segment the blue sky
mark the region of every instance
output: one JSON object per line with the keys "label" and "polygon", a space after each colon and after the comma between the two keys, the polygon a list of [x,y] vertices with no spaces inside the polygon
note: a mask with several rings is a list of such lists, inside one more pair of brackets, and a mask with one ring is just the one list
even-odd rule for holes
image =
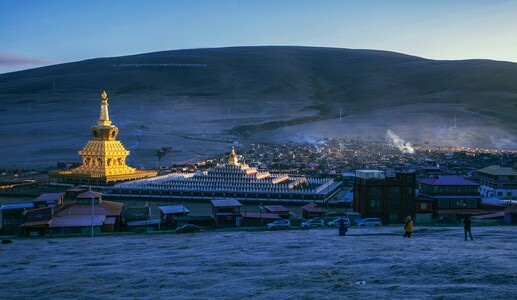
{"label": "blue sky", "polygon": [[239,0],[132,1],[106,0],[102,1],[50,0],[0,0],[0,73],[59,63],[102,57],[119,56],[167,50],[214,47],[266,45],[292,45],[389,50],[434,59],[459,59],[482,58],[517,62],[517,1],[479,0],[436,0],[432,1],[402,0],[363,0],[359,1],[335,0],[269,0],[251,1]]}

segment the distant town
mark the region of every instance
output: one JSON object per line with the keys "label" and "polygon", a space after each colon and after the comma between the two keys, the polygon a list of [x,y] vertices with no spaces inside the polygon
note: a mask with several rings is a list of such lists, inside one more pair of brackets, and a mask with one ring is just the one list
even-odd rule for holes
{"label": "distant town", "polygon": [[305,229],[330,226],[377,226],[402,223],[407,218],[420,225],[458,224],[465,218],[488,224],[517,224],[517,151],[492,150],[433,146],[428,144],[411,145],[402,141],[392,133],[389,140],[381,142],[329,139],[309,144],[295,144],[251,143],[233,145],[228,152],[204,161],[166,166],[156,170],[136,169],[126,164],[126,158],[131,154],[117,138],[118,129],[109,118],[107,92],[101,94],[99,121],[89,129],[92,137],[79,153],[82,162],[69,165],[60,164],[50,170],[2,170],[0,188],[1,234],[26,236],[67,235],[84,235],[127,231],[132,232],[174,230],[178,232],[220,228]]}
{"label": "distant town", "polygon": [[[411,154],[401,152],[397,147],[386,142],[327,139],[314,144],[298,144],[292,143],[280,145],[269,143],[252,143],[245,145],[238,149],[248,164],[280,172],[327,176],[340,176],[345,173],[363,169],[376,169],[388,172],[413,170],[417,172],[432,169],[439,170],[440,174],[461,175],[468,178],[477,169],[491,165],[498,165],[517,168],[517,151],[494,150],[473,148],[434,146],[426,144],[414,145],[415,153]],[[225,154],[222,154],[215,159],[224,160]]]}
{"label": "distant town", "polygon": [[[469,179],[475,170],[491,165],[498,165],[517,168],[517,151],[505,150],[496,150],[446,146],[434,146],[426,144],[414,145],[415,153],[411,154],[403,153],[395,146],[385,142],[328,139],[315,143],[296,143],[280,144],[260,142],[247,143],[236,148],[239,155],[249,165],[282,173],[315,175],[322,176],[341,176],[349,174],[361,169],[376,169],[388,172],[414,170],[422,174],[418,177],[425,177],[427,172],[432,169],[440,174],[449,175],[461,175]],[[44,169],[0,169],[0,174],[2,182],[39,178],[45,180],[47,172],[56,168],[51,166]],[[228,153],[222,153],[214,157],[202,161],[182,164],[173,163],[168,166],[162,166],[159,171],[161,174],[179,170],[194,170],[206,168],[212,165],[226,160]]]}

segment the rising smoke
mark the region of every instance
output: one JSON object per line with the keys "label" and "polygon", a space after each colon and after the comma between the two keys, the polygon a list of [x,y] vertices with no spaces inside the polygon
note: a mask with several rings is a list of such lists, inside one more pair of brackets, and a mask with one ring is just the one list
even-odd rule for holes
{"label": "rising smoke", "polygon": [[387,134],[389,138],[391,143],[395,146],[403,153],[408,153],[413,154],[415,151],[411,144],[408,142],[406,142],[398,136],[390,129],[387,129]]}

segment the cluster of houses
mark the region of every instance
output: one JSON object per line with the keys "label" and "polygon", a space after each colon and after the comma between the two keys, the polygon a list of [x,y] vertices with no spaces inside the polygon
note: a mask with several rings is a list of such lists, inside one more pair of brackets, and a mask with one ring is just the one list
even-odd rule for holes
{"label": "cluster of houses", "polygon": [[[273,221],[284,218],[289,219],[293,215],[289,209],[281,205],[262,205],[260,212],[241,211],[242,204],[236,198],[214,199],[210,201],[212,206],[211,215],[207,216],[191,216],[188,208],[182,204],[163,206],[159,206],[160,215],[159,219],[151,219],[151,208],[147,205],[140,207],[125,207],[123,203],[104,200],[101,193],[79,188],[73,188],[64,192],[42,194],[31,203],[5,204],[0,207],[1,215],[1,234],[15,234],[25,236],[44,236],[64,234],[83,235],[129,231],[135,232],[142,231],[171,230],[185,224],[193,224],[204,227],[214,227],[218,228],[262,226]],[[313,202],[302,206],[303,218],[323,217],[324,209]]]}
{"label": "cluster of houses", "polygon": [[[511,224],[517,224],[517,203],[514,199],[517,194],[517,174],[513,169],[495,166],[480,169],[474,174],[475,182],[458,175],[437,175],[418,180],[416,173],[411,171],[399,172],[392,174],[377,170],[356,170],[351,191],[348,202],[344,202],[345,211],[349,210],[364,217],[376,217],[381,219],[384,224],[400,224],[406,216],[412,216],[416,224],[423,225],[442,223],[456,223],[467,215],[475,219],[496,219]],[[260,205],[260,212],[241,211],[242,205],[236,198],[215,198],[210,200],[211,214],[202,216],[190,214],[189,208],[183,204],[159,206],[159,218],[151,218],[151,208],[147,205],[139,207],[125,207],[123,203],[104,200],[101,193],[83,188],[70,188],[64,192],[42,194],[31,203],[5,204],[0,207],[1,217],[0,233],[33,236],[60,234],[79,234],[83,235],[124,231],[172,230],[183,224],[193,224],[205,227],[243,227],[264,226],[268,223],[284,218],[293,220],[293,213],[285,206],[273,204]],[[311,201],[301,207],[303,219],[325,216],[329,208]]]}
{"label": "cluster of houses", "polygon": [[517,173],[511,168],[505,168],[498,166],[492,166],[480,169],[473,174],[473,180],[469,180],[459,175],[444,175],[436,174],[427,178],[417,179],[415,171],[390,173],[374,170],[364,170],[356,171],[353,186],[353,202],[354,210],[366,216],[382,218],[383,223],[400,223],[405,216],[412,216],[417,224],[453,223],[466,216],[471,216],[475,219],[502,219],[508,223],[517,224]]}

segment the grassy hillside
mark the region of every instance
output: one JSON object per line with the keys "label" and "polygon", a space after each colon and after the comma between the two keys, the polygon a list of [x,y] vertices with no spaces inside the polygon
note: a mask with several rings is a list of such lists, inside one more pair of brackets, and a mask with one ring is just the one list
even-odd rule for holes
{"label": "grassy hillside", "polygon": [[[10,155],[22,146],[29,146],[32,150],[12,159],[25,164],[29,154],[35,162],[48,152],[59,152],[63,160],[77,160],[77,152],[88,139],[89,128],[98,116],[98,101],[100,92],[106,89],[110,98],[110,112],[114,122],[121,130],[121,139],[136,155],[135,162],[149,165],[154,149],[169,145],[176,149],[176,160],[188,159],[227,147],[228,143],[270,136],[280,139],[284,135],[300,134],[335,137],[348,136],[354,137],[369,136],[383,138],[388,128],[395,129],[406,139],[415,142],[429,142],[509,149],[517,148],[515,113],[517,106],[517,64],[485,60],[449,61],[436,61],[385,51],[300,47],[235,47],[227,48],[168,51],[121,57],[95,59],[46,67],[0,75],[1,124],[0,135],[8,141],[0,150],[0,155]],[[192,145],[192,138],[196,138],[200,145]],[[453,119],[455,132],[451,131]]]}

